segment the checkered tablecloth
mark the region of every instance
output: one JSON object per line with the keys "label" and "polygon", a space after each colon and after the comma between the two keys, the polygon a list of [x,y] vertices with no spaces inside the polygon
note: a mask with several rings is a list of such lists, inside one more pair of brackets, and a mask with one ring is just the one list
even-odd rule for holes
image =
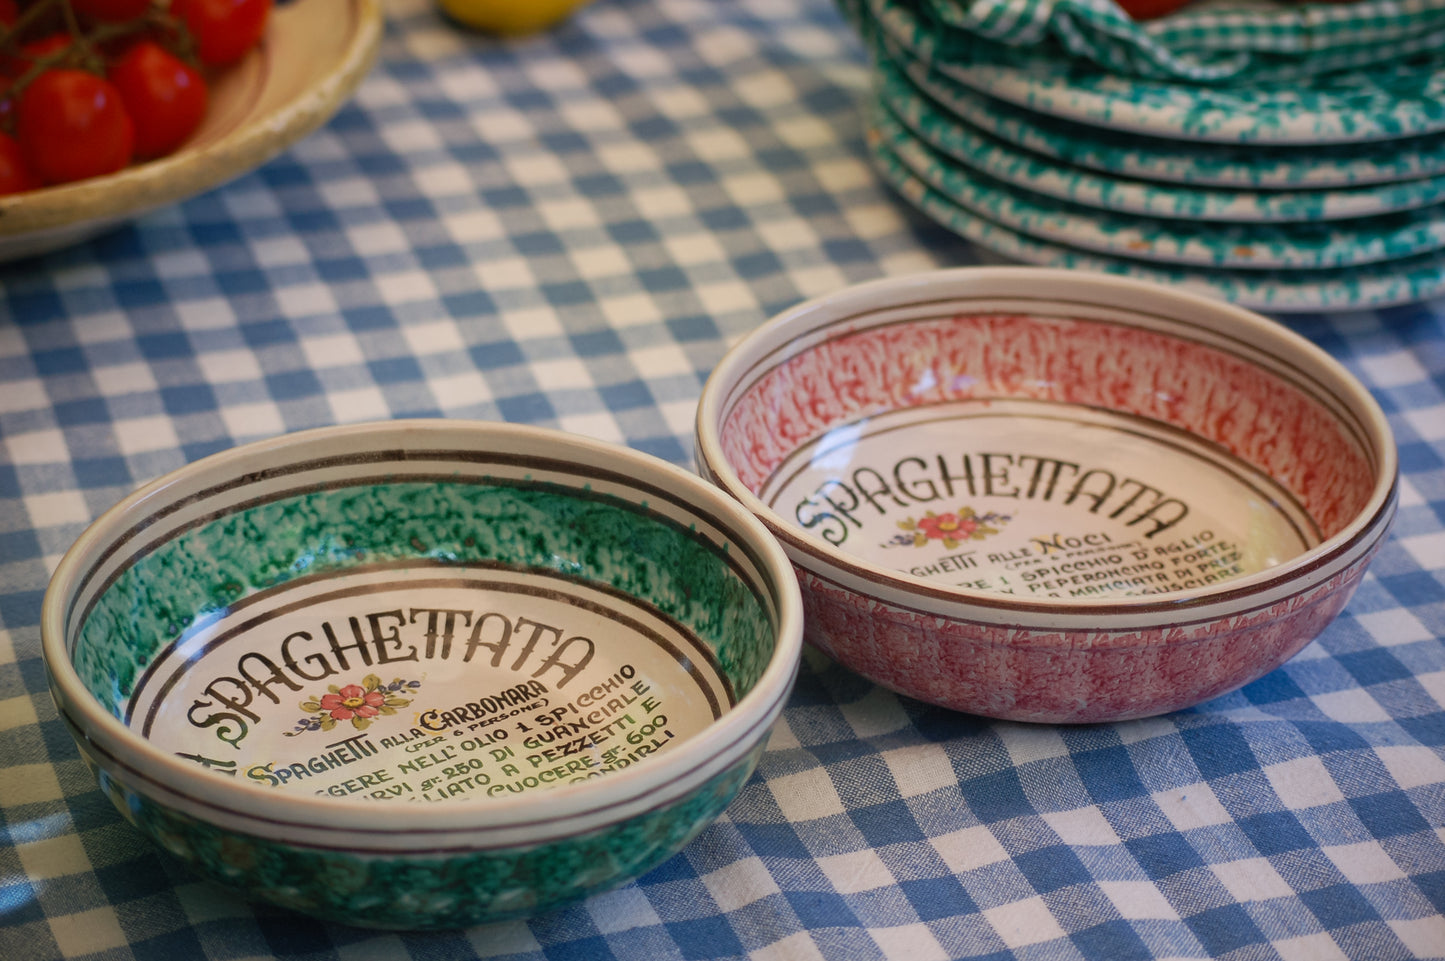
{"label": "checkered tablecloth", "polygon": [[369,961],[474,959],[1094,959],[1388,960],[1445,956],[1445,303],[1285,320],[1352,368],[1387,410],[1403,455],[1403,503],[1393,534],[1349,608],[1313,645],[1264,679],[1193,710],[1141,722],[1078,728],[992,723],[899,698],[811,654],[759,770],[724,815],[676,857],[630,886],[533,920],[436,935],[381,933],[324,924],[244,902],[178,868],[117,815],[84,767],[46,692],[38,634],[39,602],[52,567],[89,521],[140,482],[224,447],[298,428],[407,415],[488,418],[555,426],[691,464],[691,416],[705,376],[727,347],[775,311],[853,281],[975,260],[962,242],[910,214],[869,171],[858,108],[867,83],[862,51],[830,0],[600,0],[547,37],[502,45],[454,30],[425,0],[391,0],[381,62],[332,123],[253,174],[71,250],[0,268],[0,960],[68,959]]}

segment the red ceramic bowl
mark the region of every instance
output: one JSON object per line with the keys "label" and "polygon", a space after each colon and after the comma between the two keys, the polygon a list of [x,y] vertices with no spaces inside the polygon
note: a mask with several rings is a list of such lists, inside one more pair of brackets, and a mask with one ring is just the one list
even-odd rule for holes
{"label": "red ceramic bowl", "polygon": [[1341,611],[1387,532],[1397,501],[1397,452],[1384,415],[1366,390],[1329,355],[1278,323],[1230,305],[1131,280],[1067,271],[1003,267],[948,270],[870,283],[801,304],[768,322],[730,351],[704,386],[697,417],[698,470],[760,516],[787,549],[804,585],[806,639],[848,667],[889,688],[931,703],[996,718],[1053,722],[1097,722],[1154,715],[1190,706],[1259,678],[1299,651]]}

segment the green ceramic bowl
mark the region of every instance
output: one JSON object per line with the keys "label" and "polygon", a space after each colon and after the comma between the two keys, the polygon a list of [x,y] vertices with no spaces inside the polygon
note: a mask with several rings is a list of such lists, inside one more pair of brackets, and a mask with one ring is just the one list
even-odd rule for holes
{"label": "green ceramic bowl", "polygon": [[96,520],[64,557],[45,597],[42,630],[51,693],[103,789],[132,824],[198,872],[252,897],[335,921],[383,928],[448,928],[533,914],[628,881],[671,856],[723,810],[752,771],[794,682],[801,645],[800,599],[793,569],[771,534],[739,505],[689,472],[633,451],[538,428],[438,420],[351,426],[299,433],[217,454],[149,484]]}

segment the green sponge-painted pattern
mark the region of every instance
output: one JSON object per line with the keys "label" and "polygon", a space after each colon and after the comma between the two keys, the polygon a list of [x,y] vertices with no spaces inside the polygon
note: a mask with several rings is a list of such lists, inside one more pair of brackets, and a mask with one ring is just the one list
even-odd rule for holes
{"label": "green sponge-painted pattern", "polygon": [[119,718],[137,680],[157,654],[187,630],[243,597],[308,576],[332,574],[357,566],[416,558],[457,563],[498,562],[518,568],[533,568],[618,590],[652,605],[706,642],[739,697],[752,688],[773,654],[774,628],[767,603],[727,560],[727,548],[638,504],[553,485],[460,478],[446,481],[398,481],[310,491],[251,506],[178,534],[126,568],[100,597],[80,629],[74,657],[78,673],[90,692]]}
{"label": "green sponge-painted pattern", "polygon": [[311,849],[221,830],[161,806],[97,770],[101,786],[121,812],[142,831],[203,876],[273,904],[336,922],[385,929],[447,929],[529,916],[626,883],[672,856],[722,812],[754,769],[765,745],[765,739],[743,758],[683,798],[620,823],[577,836],[533,846],[436,855],[361,856],[341,851]]}

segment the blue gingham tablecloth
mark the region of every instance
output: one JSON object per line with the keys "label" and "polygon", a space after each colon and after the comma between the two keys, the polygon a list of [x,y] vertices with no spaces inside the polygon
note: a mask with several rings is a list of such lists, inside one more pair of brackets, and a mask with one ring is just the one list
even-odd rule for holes
{"label": "blue gingham tablecloth", "polygon": [[321,424],[406,416],[490,418],[555,426],[691,464],[691,419],[703,380],[724,349],[775,311],[853,281],[975,260],[966,245],[911,215],[869,172],[857,108],[867,83],[862,52],[829,0],[600,0],[548,36],[506,45],[456,31],[424,0],[392,0],[380,64],[333,122],[257,172],[83,246],[0,269],[0,959],[336,959],[340,961],[507,959],[1248,959],[1387,961],[1445,956],[1445,301],[1384,311],[1286,319],[1353,369],[1387,410],[1403,455],[1403,503],[1393,534],[1349,608],[1313,645],[1264,679],[1188,712],[1139,722],[1078,728],[993,723],[899,698],[811,654],[759,770],[727,812],[680,854],[632,885],[532,920],[441,934],[380,933],[320,923],[242,901],[178,868],[117,815],[82,764],[45,691],[37,623],[48,572],[88,522],[141,481],[233,444]]}

